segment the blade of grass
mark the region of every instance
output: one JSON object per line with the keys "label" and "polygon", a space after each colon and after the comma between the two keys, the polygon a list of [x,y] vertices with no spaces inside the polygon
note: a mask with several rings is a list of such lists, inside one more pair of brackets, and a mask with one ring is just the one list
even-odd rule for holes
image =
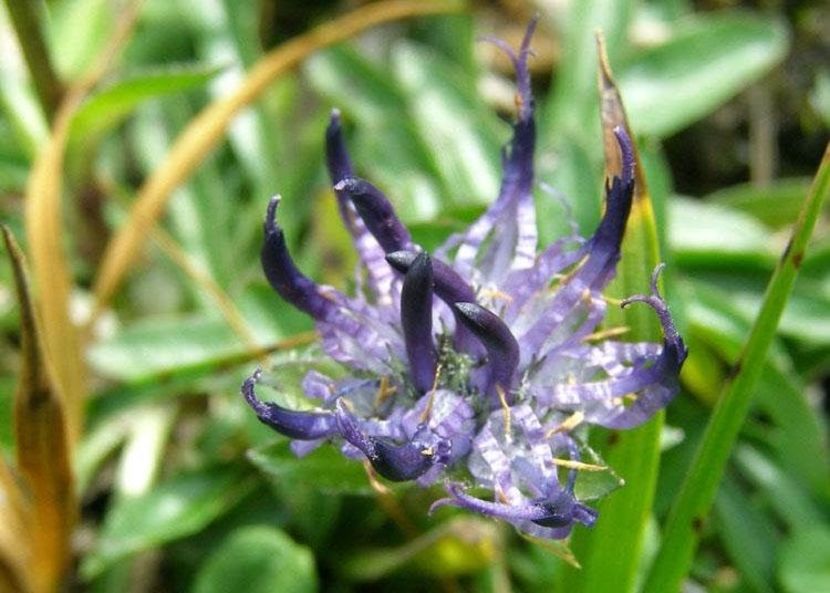
{"label": "blade of grass", "polygon": [[4,241],[11,260],[20,312],[21,342],[21,363],[19,383],[15,397],[14,420],[17,469],[23,480],[32,503],[31,524],[21,545],[31,543],[32,561],[28,568],[36,591],[47,593],[57,591],[69,559],[71,530],[75,520],[75,494],[67,440],[67,428],[62,400],[58,395],[47,369],[23,256],[10,231],[3,226]]}
{"label": "blade of grass", "polygon": [[[635,577],[639,567],[646,526],[655,491],[659,458],[659,439],[663,423],[661,412],[644,425],[634,430],[605,433],[602,447],[605,460],[626,482],[625,487],[603,500],[599,507],[600,519],[592,531],[578,530],[573,537],[573,549],[583,567],[582,571],[565,568],[565,581],[563,589],[572,592],[619,593],[633,590]],[[639,154],[635,145],[636,169],[635,196],[627,225],[617,277],[609,287],[608,294],[620,298],[643,292],[649,284],[649,278],[653,269],[659,262],[659,248],[652,204]],[[607,177],[619,174],[621,163],[618,145],[613,131],[616,126],[623,126],[631,134],[620,95],[613,81],[603,39],[599,34],[597,40],[600,65],[598,78]],[[630,328],[625,338],[635,340],[654,340],[660,333],[653,313],[644,307],[609,311],[607,321],[611,325],[624,325]]]}
{"label": "blade of grass", "polygon": [[86,390],[86,371],[81,346],[82,340],[69,315],[69,300],[71,289],[69,267],[62,243],[64,232],[61,217],[61,200],[64,159],[72,118],[89,91],[106,72],[113,58],[128,39],[142,1],[138,0],[131,3],[125,11],[109,43],[85,78],[70,89],[56,114],[51,136],[35,160],[26,190],[25,211],[25,222],[32,267],[32,277],[41,297],[39,312],[42,320],[42,342],[47,362],[60,396],[64,398],[70,448],[74,447],[81,429],[83,400]]}
{"label": "blade of grass", "polygon": [[378,24],[418,16],[460,11],[463,5],[456,1],[419,2],[410,0],[396,0],[388,2],[370,4],[318,27],[285,43],[269,53],[254,65],[246,77],[233,93],[210,104],[196,116],[178,138],[163,164],[141,188],[129,219],[117,233],[106,250],[94,288],[96,305],[92,320],[106,307],[137,256],[149,230],[160,217],[173,190],[184,182],[203,159],[222,139],[231,121],[245,107],[260,97],[272,81],[321,48],[346,40],[362,31]]}
{"label": "blade of grass", "polygon": [[17,37],[41,106],[46,117],[51,120],[61,102],[64,90],[53,65],[40,27],[38,11],[39,5],[35,2],[20,2],[16,0],[6,0],[5,4]]}
{"label": "blade of grass", "polygon": [[689,570],[704,522],[713,502],[727,462],[745,418],[770,345],[775,335],[779,321],[790,294],[808,242],[817,221],[823,203],[830,193],[830,145],[828,145],[819,169],[786,249],[778,263],[768,286],[761,309],[752,327],[749,337],[724,386],[717,404],[708,423],[701,443],[668,517],[659,551],[643,588],[644,592],[659,591],[665,593],[673,593],[679,590],[682,580]]}

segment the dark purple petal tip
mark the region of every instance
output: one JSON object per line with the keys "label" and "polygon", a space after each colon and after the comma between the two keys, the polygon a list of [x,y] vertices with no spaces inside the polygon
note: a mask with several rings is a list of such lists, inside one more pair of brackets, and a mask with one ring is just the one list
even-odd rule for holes
{"label": "dark purple petal tip", "polygon": [[500,388],[510,404],[510,389],[513,376],[519,363],[520,351],[519,344],[507,325],[495,314],[476,303],[462,302],[453,305],[461,321],[482,343],[487,351],[489,375],[487,391],[493,398],[494,407],[500,406],[500,397],[497,392]]}
{"label": "dark purple petal tip", "polygon": [[290,410],[271,402],[262,402],[256,397],[255,387],[261,376],[261,370],[257,369],[243,384],[241,391],[249,406],[253,409],[260,421],[284,435],[294,439],[303,440],[313,440],[334,435],[337,431],[337,424],[333,412],[304,412]]}
{"label": "dark purple petal tip", "polygon": [[634,180],[634,171],[636,163],[636,158],[632,141],[625,129],[621,126],[617,126],[612,130],[619,144],[621,159],[621,170],[619,176],[624,186],[631,184]]}
{"label": "dark purple petal tip", "polygon": [[353,175],[353,171],[351,161],[347,151],[342,132],[340,113],[339,109],[333,109],[330,118],[330,122],[326,131],[326,160],[330,178],[333,184],[337,184],[340,180]]}
{"label": "dark purple petal tip", "polygon": [[277,195],[269,201],[264,224],[264,240],[261,252],[261,261],[264,273],[270,284],[281,297],[296,307],[318,320],[323,319],[331,307],[330,302],[321,295],[318,286],[314,282],[299,271],[293,261],[288,251],[283,233],[276,221],[276,213],[280,199]]}
{"label": "dark purple petal tip", "polygon": [[364,453],[378,474],[392,481],[408,481],[418,479],[437,463],[443,463],[449,456],[450,443],[442,441],[435,447],[426,446],[410,441],[400,444],[395,444],[386,439],[367,435],[360,429],[356,420],[341,403],[338,407],[337,418],[340,432],[344,439]]}
{"label": "dark purple petal tip", "polygon": [[338,192],[344,192],[352,201],[366,226],[386,253],[390,252],[412,248],[412,241],[409,232],[397,217],[390,201],[377,187],[362,179],[355,177],[346,177],[334,185],[334,190]]}
{"label": "dark purple petal tip", "polygon": [[421,252],[414,259],[405,275],[401,295],[401,318],[406,351],[413,383],[417,391],[422,394],[430,390],[435,379],[437,360],[437,352],[433,343],[432,328],[433,272],[430,256],[425,252]]}
{"label": "dark purple petal tip", "polygon": [[[440,260],[431,259],[434,278],[435,294],[443,301],[449,305],[459,302],[471,302],[475,300],[475,293],[472,287],[452,268]],[[386,260],[396,271],[406,274],[410,267],[418,256],[418,252],[406,250],[402,250],[386,254]]]}
{"label": "dark purple petal tip", "polygon": [[643,302],[652,307],[658,315],[664,336],[664,347],[660,357],[661,361],[667,366],[667,370],[673,369],[677,373],[689,353],[682,338],[677,330],[665,300],[661,297],[658,286],[660,273],[666,265],[662,262],[653,271],[650,284],[650,295],[634,295],[622,301],[621,306],[624,308],[635,302]]}
{"label": "dark purple petal tip", "polygon": [[596,511],[576,501],[571,493],[560,491],[558,496],[553,500],[539,499],[527,501],[523,504],[508,504],[483,500],[468,494],[459,486],[455,484],[448,484],[447,489],[451,497],[438,500],[430,508],[430,513],[443,506],[456,506],[477,512],[486,515],[516,523],[528,521],[540,526],[550,528],[559,528],[568,527],[577,521],[590,527],[595,522],[597,515]]}

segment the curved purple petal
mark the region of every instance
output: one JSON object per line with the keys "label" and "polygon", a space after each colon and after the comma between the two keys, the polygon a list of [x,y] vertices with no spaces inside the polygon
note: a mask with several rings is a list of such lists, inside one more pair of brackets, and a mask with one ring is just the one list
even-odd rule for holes
{"label": "curved purple petal", "polygon": [[454,308],[459,314],[459,318],[471,332],[477,336],[484,346],[488,354],[488,379],[485,391],[491,398],[491,407],[497,407],[501,405],[498,390],[502,390],[504,396],[508,404],[512,402],[512,395],[510,391],[513,377],[519,362],[520,349],[518,343],[508,327],[501,320],[497,315],[475,303],[455,303]]}
{"label": "curved purple petal", "polygon": [[437,360],[437,352],[433,342],[432,330],[433,270],[429,255],[425,252],[421,252],[412,263],[404,278],[401,296],[401,319],[406,350],[413,383],[417,391],[422,394],[430,390],[435,379]]}
{"label": "curved purple petal", "polygon": [[[496,282],[512,269],[528,268],[533,265],[536,253],[537,235],[532,190],[534,175],[533,161],[536,138],[534,114],[534,101],[530,86],[530,75],[527,62],[530,55],[530,42],[538,20],[534,18],[528,26],[518,56],[509,48],[499,43],[512,59],[516,73],[518,117],[513,127],[513,136],[503,157],[502,184],[498,198],[478,220],[462,235],[451,238],[442,252],[457,246],[455,262],[457,268],[466,275],[473,275],[478,267],[484,277]],[[493,234],[486,253],[482,254],[482,245]]]}
{"label": "curved purple petal", "polygon": [[437,446],[426,446],[413,440],[400,444],[396,444],[387,439],[367,435],[360,428],[356,420],[341,404],[338,408],[337,419],[339,430],[344,439],[362,452],[381,476],[393,481],[407,481],[416,479],[424,474],[437,463],[443,463],[449,452],[450,444],[441,440]]}
{"label": "curved purple petal", "polygon": [[[431,258],[434,280],[435,295],[450,307],[458,302],[474,302],[476,298],[472,287],[452,268],[440,260]],[[476,356],[479,352],[477,346],[478,342],[465,326],[461,323],[455,310],[451,309],[456,320],[456,327],[453,341],[455,349],[460,352],[466,352]],[[405,275],[418,256],[418,252],[402,250],[387,254],[386,259],[392,268]]]}
{"label": "curved purple petal", "polygon": [[369,230],[386,253],[402,250],[410,250],[414,247],[409,232],[397,217],[389,200],[379,189],[367,181],[354,177],[348,177],[338,182],[334,187],[335,191],[342,192],[349,197]]}
{"label": "curved purple petal", "polygon": [[[359,257],[366,269],[370,286],[378,298],[391,300],[391,286],[395,279],[394,274],[385,263],[383,250],[375,239],[367,229],[345,191],[335,191],[341,217],[352,238]],[[326,160],[330,178],[334,187],[343,179],[353,177],[353,169],[343,137],[339,109],[332,110],[329,126],[326,131]]]}
{"label": "curved purple petal", "polygon": [[537,386],[540,399],[548,404],[561,409],[579,409],[585,414],[587,422],[613,428],[631,428],[647,420],[657,411],[667,405],[679,390],[679,374],[681,366],[687,355],[687,350],[675,327],[667,306],[657,290],[657,280],[662,264],[655,271],[652,277],[652,293],[646,296],[637,295],[623,301],[623,307],[635,302],[644,302],[656,310],[664,333],[663,345],[658,354],[654,356],[653,349],[632,344],[629,352],[639,354],[631,366],[619,365],[620,359],[613,353],[592,357],[595,365],[582,370],[587,376],[592,369],[604,371],[610,376],[605,380],[569,383],[565,382],[551,385],[548,391],[542,385]]}
{"label": "curved purple petal", "polygon": [[323,320],[331,314],[333,307],[332,302],[323,296],[319,286],[299,271],[291,258],[287,248],[282,230],[276,222],[276,211],[281,198],[275,196],[269,202],[264,223],[264,241],[261,252],[261,262],[266,277],[270,284],[282,298],[317,320]]}
{"label": "curved purple petal", "polygon": [[274,403],[261,401],[256,397],[255,388],[262,374],[259,369],[244,382],[241,391],[249,406],[253,409],[260,421],[284,435],[294,439],[303,440],[313,440],[331,436],[337,433],[337,424],[334,414],[330,412],[295,411],[287,409]]}

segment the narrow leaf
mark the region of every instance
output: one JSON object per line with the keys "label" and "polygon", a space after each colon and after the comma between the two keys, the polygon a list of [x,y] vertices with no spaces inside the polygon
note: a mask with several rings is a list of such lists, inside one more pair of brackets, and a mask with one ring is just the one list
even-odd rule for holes
{"label": "narrow leaf", "polygon": [[86,557],[81,569],[83,575],[87,578],[93,578],[118,561],[140,551],[147,550],[197,532],[228,510],[250,491],[253,483],[240,469],[232,467],[214,467],[177,476],[159,485],[145,494],[135,497],[123,498],[111,507],[94,551]]}
{"label": "narrow leaf", "polygon": [[622,91],[627,100],[634,127],[639,133],[663,137],[673,134],[708,114],[759,78],[782,60],[788,48],[788,32],[782,23],[766,18],[754,18],[747,14],[733,13],[697,17],[678,28],[666,43],[645,50],[621,69],[619,80]]}
{"label": "narrow leaf", "polygon": [[778,323],[791,291],[808,243],[824,201],[830,193],[830,145],[828,145],[820,167],[788,244],[769,283],[763,304],[742,352],[734,366],[706,428],[703,439],[669,515],[660,549],[644,586],[644,591],[677,592],[689,568],[700,536],[700,529],[712,504],[732,449],[745,418],[769,348],[775,336]]}
{"label": "narrow leaf", "polygon": [[20,544],[24,546],[31,545],[32,561],[30,568],[36,591],[56,591],[68,563],[70,550],[69,541],[76,514],[74,486],[66,434],[67,429],[62,401],[57,395],[43,356],[38,324],[29,288],[24,258],[9,230],[3,226],[3,235],[7,250],[11,257],[21,321],[21,363],[19,383],[15,399],[14,421],[17,461],[17,470],[23,479],[32,504],[31,525]]}
{"label": "narrow leaf", "polygon": [[[566,568],[565,590],[577,592],[618,593],[632,590],[639,564],[647,520],[654,495],[659,458],[659,440],[664,414],[660,413],[648,423],[634,430],[605,434],[601,449],[607,462],[625,482],[625,486],[599,504],[600,519],[592,531],[576,530],[573,539],[573,550],[583,567],[582,571]],[[659,263],[658,245],[654,215],[643,168],[635,146],[636,168],[635,193],[623,243],[617,277],[606,292],[617,299],[646,292],[653,268]],[[613,130],[620,125],[631,135],[620,95],[613,81],[604,47],[600,39],[599,49],[600,57],[599,89],[606,164],[606,176],[618,175],[620,170],[619,148]],[[625,325],[631,329],[626,337],[635,340],[653,340],[660,335],[652,311],[632,307],[624,311],[609,309],[607,321],[610,325]]]}
{"label": "narrow leaf", "polygon": [[203,85],[219,72],[219,68],[187,65],[158,71],[144,72],[119,81],[89,97],[75,114],[70,129],[70,142],[80,145],[87,139],[96,137],[115,125],[143,101],[199,87]]}
{"label": "narrow leaf", "polygon": [[193,593],[225,593],[238,589],[243,582],[245,593],[311,593],[318,590],[314,559],[310,550],[295,543],[284,532],[265,526],[243,527],[232,533],[222,545],[203,564],[196,579]]}
{"label": "narrow leaf", "polygon": [[345,458],[333,447],[322,447],[309,454],[299,464],[287,441],[282,440],[248,452],[248,458],[268,479],[282,485],[291,484],[311,486],[316,490],[329,494],[338,494],[369,495],[373,493],[365,470],[359,462]]}

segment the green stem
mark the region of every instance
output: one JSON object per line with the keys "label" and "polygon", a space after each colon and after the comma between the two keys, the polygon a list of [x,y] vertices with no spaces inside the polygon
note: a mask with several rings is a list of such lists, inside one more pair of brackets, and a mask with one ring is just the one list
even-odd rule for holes
{"label": "green stem", "polygon": [[8,13],[19,43],[37,94],[45,115],[50,122],[62,99],[64,90],[51,61],[48,50],[41,31],[38,12],[38,3],[33,0],[5,0]]}
{"label": "green stem", "polygon": [[777,329],[778,323],[788,299],[806,248],[824,201],[830,193],[830,145],[828,145],[823,160],[794,229],[791,239],[772,276],[760,311],[751,330],[750,335],[725,385],[704,433],[703,438],[667,520],[660,549],[643,588],[643,592],[673,593],[679,591],[683,578],[688,572],[707,516],[724,473],[726,465],[750,406],[752,394],[761,374],[766,356]]}

